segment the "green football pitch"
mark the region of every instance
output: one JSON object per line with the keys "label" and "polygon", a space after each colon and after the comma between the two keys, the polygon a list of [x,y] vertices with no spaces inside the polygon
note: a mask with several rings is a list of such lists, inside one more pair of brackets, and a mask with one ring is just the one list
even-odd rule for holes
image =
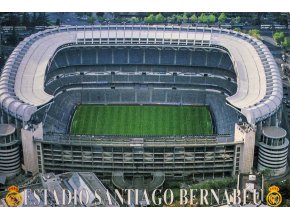
{"label": "green football pitch", "polygon": [[200,135],[213,134],[213,127],[210,112],[206,106],[161,106],[119,105],[112,105],[108,106],[102,105],[78,105],[71,123],[70,132],[73,134],[96,135],[116,135],[139,136],[161,136],[194,135]]}

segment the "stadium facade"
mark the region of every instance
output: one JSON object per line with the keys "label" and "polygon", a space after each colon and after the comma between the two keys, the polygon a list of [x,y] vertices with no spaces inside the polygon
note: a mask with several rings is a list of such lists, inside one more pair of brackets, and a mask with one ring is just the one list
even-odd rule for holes
{"label": "stadium facade", "polygon": [[[22,157],[22,165],[17,161],[18,169],[22,168],[26,173],[51,172],[60,173],[68,171],[93,171],[101,178],[111,178],[115,181],[119,181],[119,186],[126,186],[125,176],[152,176],[156,185],[164,178],[187,178],[200,179],[232,176],[240,173],[249,173],[253,167],[255,147],[259,148],[259,142],[263,137],[263,128],[278,128],[281,123],[282,84],[279,70],[268,48],[260,41],[246,34],[225,29],[203,27],[111,25],[112,26],[70,26],[46,30],[27,37],[18,45],[10,56],[2,72],[0,83],[1,125],[8,124],[15,129],[15,133],[18,154]],[[214,124],[214,135],[157,137],[73,135],[69,132],[70,125],[76,106],[82,104],[98,104],[205,105],[210,108]],[[279,175],[288,171],[287,156],[280,157],[284,160],[279,163]],[[1,159],[0,173],[8,175],[1,167],[9,164]],[[271,159],[271,154],[262,149],[264,159]],[[0,156],[10,151],[1,145]],[[266,168],[276,169],[270,160]],[[2,131],[0,137],[9,135],[6,131]],[[287,145],[284,149],[288,149],[288,139],[282,139]],[[16,170],[13,175],[20,172]]]}

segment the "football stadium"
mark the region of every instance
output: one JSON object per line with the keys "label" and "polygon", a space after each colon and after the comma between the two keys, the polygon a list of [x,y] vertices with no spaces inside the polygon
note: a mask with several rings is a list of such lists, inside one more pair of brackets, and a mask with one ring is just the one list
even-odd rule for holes
{"label": "football stadium", "polygon": [[68,26],[42,31],[25,38],[15,49],[8,59],[1,75],[0,86],[0,138],[2,142],[0,149],[0,174],[12,177],[24,172],[29,175],[52,172],[59,173],[76,171],[94,172],[99,178],[111,181],[118,187],[132,187],[131,179],[136,177],[151,178],[149,189],[157,188],[166,180],[178,180],[182,179],[201,180],[237,175],[239,173],[248,173],[253,169],[260,171],[270,169],[277,175],[282,175],[288,172],[287,156],[289,143],[284,130],[280,127],[282,114],[281,107],[283,92],[280,73],[272,54],[262,42],[246,34],[227,29],[187,26],[102,25],[98,26]]}

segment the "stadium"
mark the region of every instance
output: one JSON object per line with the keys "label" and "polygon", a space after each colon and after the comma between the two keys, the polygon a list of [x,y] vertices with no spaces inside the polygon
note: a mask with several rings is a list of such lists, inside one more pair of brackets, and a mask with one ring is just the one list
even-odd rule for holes
{"label": "stadium", "polygon": [[[9,58],[1,75],[0,86],[1,120],[0,137],[3,142],[1,149],[0,173],[12,177],[23,171],[31,175],[48,172],[60,173],[75,171],[93,171],[99,178],[111,180],[118,187],[131,187],[130,178],[139,177],[152,179],[147,188],[151,189],[163,183],[165,179],[186,179],[199,180],[237,175],[239,173],[248,173],[254,168],[260,171],[269,169],[281,176],[287,172],[288,140],[281,127],[281,105],[283,94],[280,73],[272,55],[262,42],[246,34],[225,29],[203,27],[123,25],[109,25],[105,26],[68,26],[42,31],[25,38],[15,49]],[[272,128],[271,132],[264,128]]]}

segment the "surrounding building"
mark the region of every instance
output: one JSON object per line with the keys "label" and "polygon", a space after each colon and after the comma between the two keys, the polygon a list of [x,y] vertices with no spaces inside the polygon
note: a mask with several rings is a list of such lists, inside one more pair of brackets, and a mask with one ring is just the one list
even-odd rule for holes
{"label": "surrounding building", "polygon": [[[94,173],[78,172],[72,173],[67,173],[56,175],[53,173],[41,174],[41,183],[35,185],[24,187],[26,188],[21,191],[22,201],[20,206],[25,207],[58,207],[62,206],[69,207],[80,207],[84,206],[93,207],[97,206],[100,207],[118,207],[119,205],[115,198],[111,195],[109,191],[102,183]],[[0,199],[0,207],[7,207],[7,204],[4,198]],[[97,192],[100,197],[98,200],[96,197],[95,192]]]}
{"label": "surrounding building", "polygon": [[262,171],[267,169],[271,171],[271,176],[275,176],[284,175],[288,170],[288,164],[287,159],[288,153],[289,141],[286,137],[287,133],[284,129],[273,126],[268,127],[264,127],[262,133],[261,141],[259,143],[259,153],[258,166],[258,170]]}
{"label": "surrounding building", "polygon": [[20,164],[21,153],[19,140],[16,135],[16,130],[14,125],[12,124],[0,124],[0,175],[8,177],[11,177],[16,175],[20,173],[20,168],[21,162]]}

